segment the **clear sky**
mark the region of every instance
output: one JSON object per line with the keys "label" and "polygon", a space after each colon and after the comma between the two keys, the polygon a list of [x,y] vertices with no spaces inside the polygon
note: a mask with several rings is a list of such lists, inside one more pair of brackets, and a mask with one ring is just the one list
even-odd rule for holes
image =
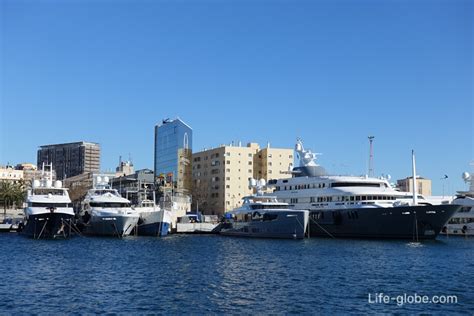
{"label": "clear sky", "polygon": [[[276,147],[293,147],[297,137],[302,137],[307,147],[323,154],[318,161],[334,174],[366,174],[368,157],[368,135],[374,135],[375,174],[391,174],[394,180],[411,175],[411,150],[415,148],[418,174],[433,179],[433,194],[448,192],[467,188],[461,178],[462,171],[474,171],[468,164],[474,157],[473,65],[474,1],[451,0],[435,1],[422,0],[232,1],[90,1],[0,0],[0,75],[0,164],[36,161],[36,152],[39,145],[86,140],[100,143],[102,150],[102,170],[116,168],[120,154],[126,159],[130,153],[136,168],[153,168],[153,127],[164,118],[179,117],[194,128],[193,151],[233,141],[269,143]],[[439,180],[446,174],[448,180]]]}

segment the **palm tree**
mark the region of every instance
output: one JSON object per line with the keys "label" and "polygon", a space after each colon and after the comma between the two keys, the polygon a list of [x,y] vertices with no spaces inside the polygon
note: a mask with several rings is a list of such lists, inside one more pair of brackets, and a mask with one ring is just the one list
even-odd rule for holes
{"label": "palm tree", "polygon": [[4,218],[6,218],[6,211],[8,207],[21,205],[25,199],[25,182],[21,180],[17,183],[13,183],[9,181],[2,180],[0,183],[0,200],[3,204],[4,210]]}

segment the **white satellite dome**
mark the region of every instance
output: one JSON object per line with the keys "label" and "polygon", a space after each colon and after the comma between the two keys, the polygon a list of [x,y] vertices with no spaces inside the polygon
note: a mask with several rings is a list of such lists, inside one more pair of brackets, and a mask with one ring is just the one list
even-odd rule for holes
{"label": "white satellite dome", "polygon": [[466,181],[470,180],[471,176],[468,172],[463,172],[462,175],[463,180]]}
{"label": "white satellite dome", "polygon": [[105,176],[103,179],[104,184],[105,183],[108,183],[109,181],[109,177]]}
{"label": "white satellite dome", "polygon": [[58,180],[56,180],[54,184],[54,187],[58,189],[60,189],[62,186],[62,182]]}
{"label": "white satellite dome", "polygon": [[257,181],[255,179],[251,178],[249,180],[249,187],[255,187],[257,183]]}
{"label": "white satellite dome", "polygon": [[41,184],[39,180],[34,180],[33,183],[33,188],[40,187]]}
{"label": "white satellite dome", "polygon": [[97,183],[101,183],[102,181],[102,177],[101,176],[97,176],[96,179]]}
{"label": "white satellite dome", "polygon": [[258,181],[258,185],[262,187],[266,185],[266,183],[265,179],[261,178],[263,179],[261,179]]}
{"label": "white satellite dome", "polygon": [[53,184],[51,180],[46,180],[46,187],[52,187],[52,183]]}

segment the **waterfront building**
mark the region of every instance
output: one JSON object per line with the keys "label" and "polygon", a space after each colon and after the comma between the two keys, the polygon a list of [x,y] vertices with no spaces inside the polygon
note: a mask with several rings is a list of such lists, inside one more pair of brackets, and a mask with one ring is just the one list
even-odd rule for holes
{"label": "waterfront building", "polygon": [[24,179],[24,174],[23,170],[18,170],[9,165],[7,166],[0,166],[0,181],[4,181],[12,183],[17,183]]}
{"label": "waterfront building", "polygon": [[141,169],[133,173],[113,178],[110,182],[112,188],[117,190],[121,195],[131,201],[132,205],[138,205],[141,201],[146,199],[153,200],[153,193],[155,189],[154,178],[154,172],[149,169]]}
{"label": "waterfront building", "polygon": [[[431,196],[432,194],[432,189],[431,191],[432,184],[430,179],[428,179],[421,177],[417,176],[416,178],[417,188],[418,194],[420,194],[424,196]],[[404,179],[397,180],[397,187],[400,191],[405,192],[412,192],[413,188],[413,177],[408,177]]]}
{"label": "waterfront building", "polygon": [[193,202],[196,207],[205,214],[214,214],[221,215],[225,212],[240,206],[242,198],[253,193],[249,186],[249,178],[266,180],[291,177],[289,171],[293,166],[293,149],[273,148],[268,144],[266,148],[261,149],[257,143],[248,143],[246,147],[241,146],[225,145],[211,149],[207,149],[193,154],[193,164],[192,168],[193,182]]}
{"label": "waterfront building", "polygon": [[154,167],[155,181],[161,186],[169,187],[178,192],[189,193],[191,189],[192,183],[191,161],[192,157],[192,128],[178,118],[173,120],[169,119],[163,120],[161,124],[155,126],[154,163]]}
{"label": "waterfront building", "polygon": [[120,158],[119,165],[116,169],[116,177],[126,176],[129,175],[134,174],[134,166],[132,162],[130,161],[122,161]]}
{"label": "waterfront building", "polygon": [[52,163],[58,179],[63,179],[89,172],[99,172],[100,168],[100,144],[82,141],[80,142],[68,143],[40,146],[37,155],[37,163],[40,167],[43,163],[47,164]]}
{"label": "waterfront building", "polygon": [[16,171],[17,170],[24,170],[22,171],[29,170],[37,170],[37,166],[35,164],[29,163],[20,163],[15,166]]}

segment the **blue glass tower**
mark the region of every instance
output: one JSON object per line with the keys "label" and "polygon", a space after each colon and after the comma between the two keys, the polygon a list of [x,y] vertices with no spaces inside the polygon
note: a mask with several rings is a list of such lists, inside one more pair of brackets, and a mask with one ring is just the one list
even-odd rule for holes
{"label": "blue glass tower", "polygon": [[173,120],[168,119],[163,120],[161,124],[155,126],[154,164],[155,180],[160,183],[172,187],[177,190],[185,193],[191,191],[192,179],[191,163],[192,155],[192,128],[178,118]]}

